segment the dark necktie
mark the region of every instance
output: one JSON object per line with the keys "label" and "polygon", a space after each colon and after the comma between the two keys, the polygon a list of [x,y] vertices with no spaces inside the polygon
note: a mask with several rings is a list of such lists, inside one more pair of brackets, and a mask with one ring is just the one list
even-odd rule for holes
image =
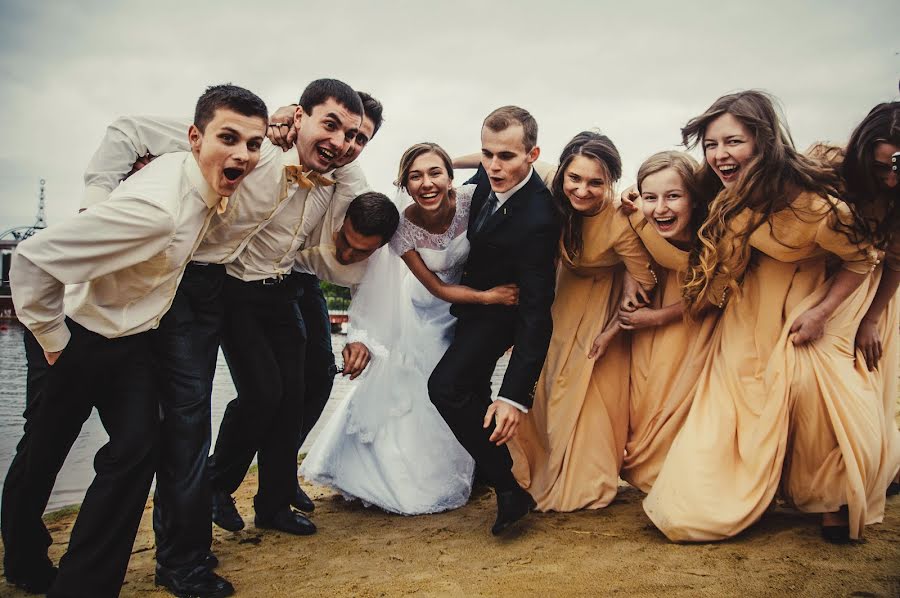
{"label": "dark necktie", "polygon": [[487,221],[494,212],[498,204],[498,199],[495,193],[491,191],[488,196],[478,215],[474,224],[474,231],[476,234],[481,231]]}

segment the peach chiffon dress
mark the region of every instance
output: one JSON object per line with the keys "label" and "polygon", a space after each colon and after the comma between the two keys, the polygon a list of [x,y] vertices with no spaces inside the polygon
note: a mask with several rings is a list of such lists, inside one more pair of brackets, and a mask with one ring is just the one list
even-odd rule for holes
{"label": "peach chiffon dress", "polygon": [[596,336],[616,313],[625,269],[646,289],[656,284],[648,255],[625,215],[608,204],[599,214],[583,219],[583,252],[573,263],[561,247],[561,263],[558,268],[556,296],[552,310],[554,328],[545,364],[536,386],[534,404],[509,449],[513,458],[513,473],[521,485],[533,495],[541,511],[569,511],[606,506],[616,495],[628,428],[628,396],[630,352],[626,335],[619,334],[600,359],[592,360],[586,357]]}
{"label": "peach chiffon dress", "polygon": [[[803,192],[749,236],[754,255],[743,277],[741,297],[732,297],[723,310],[689,413],[643,506],[655,525],[672,541],[713,541],[735,536],[760,518],[780,487],[786,500],[805,512],[833,512],[848,504],[851,537],[858,538],[864,525],[881,518],[868,510],[868,501],[878,489],[884,449],[883,406],[862,364],[855,359],[854,340],[857,327],[875,292],[871,276],[837,308],[827,321],[824,336],[813,343],[795,348],[789,330],[796,317],[823,300],[831,284],[826,277],[826,259],[830,252],[842,260],[844,269],[869,274],[877,262],[874,250],[856,245],[835,228],[838,217],[821,197]],[[848,206],[838,203],[840,219],[850,219]],[[750,216],[744,212],[736,221]]]}
{"label": "peach chiffon dress", "polygon": [[[630,405],[629,428],[621,477],[645,493],[649,491],[662,467],[671,445],[686,417],[706,359],[711,349],[711,341],[720,310],[712,309],[699,319],[690,321],[678,320],[667,325],[639,330],[632,333],[631,348]],[[654,262],[659,283],[652,302],[654,309],[681,302],[681,276],[688,266],[688,253],[667,242],[638,212],[631,217],[634,228]]]}

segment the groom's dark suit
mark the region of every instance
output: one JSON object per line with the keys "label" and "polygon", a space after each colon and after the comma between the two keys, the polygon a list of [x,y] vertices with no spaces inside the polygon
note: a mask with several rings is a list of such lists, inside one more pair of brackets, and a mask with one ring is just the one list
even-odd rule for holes
{"label": "groom's dark suit", "polygon": [[518,306],[456,304],[450,310],[458,319],[454,339],[429,379],[430,398],[462,445],[474,458],[481,475],[498,490],[509,490],[517,484],[511,473],[511,459],[506,446],[497,446],[488,441],[493,429],[482,429],[483,419],[490,400],[492,375],[498,359],[511,346],[515,346],[498,395],[530,408],[535,386],[545,358],[552,332],[551,307],[554,298],[555,276],[554,258],[560,233],[559,220],[549,191],[536,173],[532,172],[529,181],[497,209],[478,232],[472,229],[491,189],[483,168],[470,182],[478,183],[471,205],[468,236],[471,249],[460,284],[482,290],[509,283],[517,284],[520,290]]}

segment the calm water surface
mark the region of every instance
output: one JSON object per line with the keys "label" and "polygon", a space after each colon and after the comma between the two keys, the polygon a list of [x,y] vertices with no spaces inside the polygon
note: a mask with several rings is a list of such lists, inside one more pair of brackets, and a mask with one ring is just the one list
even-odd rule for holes
{"label": "calm water surface", "polygon": [[[0,489],[22,433],[27,368],[23,344],[24,328],[15,321],[0,320]],[[63,506],[81,502],[87,487],[93,476],[93,455],[108,439],[95,409],[84,425],[58,477],[47,510],[57,509]],[[236,395],[224,357],[220,353],[217,366],[212,398],[212,430],[214,443],[222,416],[227,403]],[[354,383],[345,378],[339,377],[335,379],[335,386],[326,416],[334,409],[336,401],[342,400]],[[343,335],[333,335],[332,340],[340,364],[339,354],[347,337]],[[309,438],[314,438],[315,429]],[[328,418],[323,416],[321,424]]]}

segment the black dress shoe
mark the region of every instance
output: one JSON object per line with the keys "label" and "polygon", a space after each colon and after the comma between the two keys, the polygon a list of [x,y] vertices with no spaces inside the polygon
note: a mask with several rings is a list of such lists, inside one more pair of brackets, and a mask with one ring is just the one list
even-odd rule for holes
{"label": "black dress shoe", "polygon": [[224,492],[214,492],[212,496],[212,519],[214,523],[225,530],[235,532],[244,528],[245,524],[236,508],[233,498]]}
{"label": "black dress shoe", "polygon": [[290,505],[303,512],[310,513],[314,511],[315,505],[311,499],[304,491],[298,482],[294,496]]}
{"label": "black dress shoe", "polygon": [[526,491],[519,487],[512,489],[512,490],[497,492],[497,517],[491,531],[493,535],[499,535],[517,521],[522,518],[535,508],[536,504],[533,498]]}
{"label": "black dress shoe", "polygon": [[204,566],[198,566],[191,569],[170,569],[157,564],[155,578],[155,585],[164,587],[171,593],[180,598],[223,598],[234,594],[234,589],[231,583]]}
{"label": "black dress shoe", "polygon": [[296,535],[310,535],[316,533],[316,527],[307,517],[300,513],[295,512],[288,507],[275,512],[272,516],[264,516],[257,514],[255,518],[255,524],[257,528],[269,529],[273,529]]}
{"label": "black dress shoe", "polygon": [[894,496],[900,494],[900,482],[895,481],[890,483],[886,491],[886,496],[889,497]]}
{"label": "black dress shoe", "polygon": [[207,554],[202,563],[202,567],[203,566],[210,570],[216,569],[219,565],[219,561],[215,554],[210,551]]}
{"label": "black dress shoe", "polygon": [[30,573],[26,575],[18,575],[5,572],[5,577],[8,583],[30,594],[46,594],[58,575],[58,568],[54,566],[50,566],[38,573]]}

